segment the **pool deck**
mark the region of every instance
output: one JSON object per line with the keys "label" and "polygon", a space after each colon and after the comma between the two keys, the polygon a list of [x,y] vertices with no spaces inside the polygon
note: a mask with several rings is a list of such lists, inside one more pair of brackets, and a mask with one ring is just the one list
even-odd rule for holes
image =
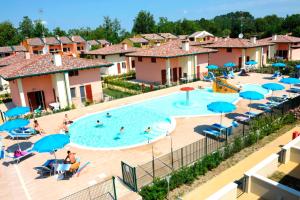
{"label": "pool deck", "polygon": [[[121,177],[121,169],[120,164],[122,160],[129,164],[134,165],[145,163],[151,160],[151,148],[153,144],[155,156],[162,155],[170,151],[170,137],[165,137],[153,143],[134,148],[119,150],[92,150],[82,149],[68,145],[66,148],[57,152],[57,157],[63,159],[66,155],[67,149],[76,152],[77,156],[81,158],[81,163],[91,162],[91,164],[81,173],[79,177],[74,177],[69,180],[56,181],[55,177],[39,178],[37,172],[32,168],[42,165],[47,159],[51,159],[54,157],[47,153],[41,154],[37,153],[33,156],[24,160],[17,165],[13,164],[7,165],[4,161],[0,168],[0,189],[1,187],[0,199],[58,199],[78,191],[112,176]],[[41,127],[48,133],[55,133],[59,132],[65,113],[67,113],[71,120],[93,113],[116,107],[121,106],[151,98],[160,96],[179,91],[182,85],[161,90],[116,100],[109,102],[93,105],[69,111],[64,113],[59,113],[38,118]],[[173,148],[176,149],[198,140],[203,137],[200,133],[201,125],[204,125],[219,121],[220,117],[217,115],[215,116],[189,117],[176,119],[176,128],[171,134],[173,142]],[[250,76],[242,77],[238,77],[228,81],[233,84],[261,84],[272,81],[264,78],[271,76],[269,75],[250,73]],[[137,199],[137,195],[132,194],[130,190],[123,186],[121,182],[117,181],[117,190],[119,199]],[[31,142],[33,143],[42,137],[38,135],[24,141],[14,141],[6,138],[2,141],[6,147],[8,147],[19,142]],[[249,110],[248,105],[249,101],[245,100],[240,100],[237,104],[238,109],[234,112],[239,113],[243,113]],[[194,87],[202,86],[207,88],[212,83],[200,81],[187,84]],[[228,124],[233,120],[224,117],[223,122]],[[279,91],[274,93],[275,96],[285,94],[285,91]],[[2,137],[8,134],[0,133]],[[276,79],[271,82],[277,82]],[[256,102],[264,102],[264,100]]]}

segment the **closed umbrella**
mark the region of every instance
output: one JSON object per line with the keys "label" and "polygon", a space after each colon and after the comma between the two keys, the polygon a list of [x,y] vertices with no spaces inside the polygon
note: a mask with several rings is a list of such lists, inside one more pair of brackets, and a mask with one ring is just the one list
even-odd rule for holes
{"label": "closed umbrella", "polygon": [[246,92],[242,92],[238,95],[244,99],[250,100],[249,107],[250,108],[249,111],[250,113],[251,109],[250,105],[252,101],[253,100],[259,100],[264,99],[264,95],[258,92],[254,91],[244,91]]}
{"label": "closed umbrella", "polygon": [[207,109],[213,112],[217,113],[221,113],[220,122],[221,125],[222,123],[222,114],[225,113],[229,113],[235,110],[236,110],[236,106],[233,104],[228,102],[220,101],[216,101],[218,102],[213,102],[207,105]]}
{"label": "closed umbrella", "polygon": [[9,110],[6,113],[5,111],[5,116],[8,117],[17,117],[21,115],[23,115],[29,112],[30,112],[30,111],[29,107],[17,107],[13,108]]}
{"label": "closed umbrella", "polygon": [[277,91],[282,90],[285,88],[283,85],[276,83],[265,83],[267,84],[263,84],[262,87],[268,90],[271,90],[272,92],[271,98],[272,97],[273,99],[273,91]]}

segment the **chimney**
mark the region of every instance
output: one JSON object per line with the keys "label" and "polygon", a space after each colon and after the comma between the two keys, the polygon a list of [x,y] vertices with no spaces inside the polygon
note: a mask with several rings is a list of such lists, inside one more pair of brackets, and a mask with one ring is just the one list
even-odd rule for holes
{"label": "chimney", "polygon": [[30,53],[29,52],[25,52],[25,58],[26,60],[30,59]]}
{"label": "chimney", "polygon": [[160,42],[156,42],[156,46],[160,46],[162,44]]}
{"label": "chimney", "polygon": [[272,40],[275,41],[277,40],[277,34],[276,34],[272,36]]}
{"label": "chimney", "polygon": [[73,41],[74,43],[74,38],[75,40],[74,36],[71,36],[72,43]]}
{"label": "chimney", "polygon": [[257,40],[256,36],[252,36],[250,39],[250,42],[254,44],[258,43],[257,42]]}
{"label": "chimney", "polygon": [[125,43],[122,43],[122,48],[125,50],[129,49],[128,48],[128,47],[127,43],[123,42]]}
{"label": "chimney", "polygon": [[53,57],[53,61],[55,66],[60,67],[58,66],[62,66],[62,58],[60,54],[54,54]]}
{"label": "chimney", "polygon": [[185,51],[189,51],[189,41],[187,40],[183,40],[182,43],[182,49]]}

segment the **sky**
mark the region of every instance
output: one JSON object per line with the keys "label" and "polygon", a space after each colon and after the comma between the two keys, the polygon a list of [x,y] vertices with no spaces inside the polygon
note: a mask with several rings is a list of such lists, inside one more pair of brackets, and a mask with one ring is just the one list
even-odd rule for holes
{"label": "sky", "polygon": [[108,16],[119,19],[122,27],[130,31],[132,27],[134,18],[140,10],[146,10],[151,12],[154,16],[156,20],[160,17],[166,17],[170,20],[187,19],[198,19],[203,18],[210,19],[217,15],[225,14],[232,11],[248,11],[256,17],[261,17],[266,15],[275,14],[282,16],[300,13],[300,0],[10,0],[1,2],[0,13],[0,22],[6,20],[11,21],[16,27],[24,16],[28,16],[32,19],[41,19],[45,21],[50,30],[58,26],[64,29],[87,27],[95,28],[103,23],[103,16]]}

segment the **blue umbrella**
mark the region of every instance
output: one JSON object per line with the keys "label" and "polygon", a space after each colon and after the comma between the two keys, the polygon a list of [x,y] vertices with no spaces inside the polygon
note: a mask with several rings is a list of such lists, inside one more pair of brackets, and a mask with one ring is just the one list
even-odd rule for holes
{"label": "blue umbrella", "polygon": [[69,136],[62,134],[52,134],[42,138],[35,143],[32,149],[32,150],[40,153],[44,153],[46,152],[50,153],[62,148],[69,143],[70,143],[70,139]]}
{"label": "blue umbrella", "polygon": [[222,124],[222,113],[228,113],[233,111],[236,110],[236,106],[233,104],[228,102],[218,101],[217,102],[213,102],[207,105],[208,110],[209,110],[216,113],[221,113],[221,117],[220,124]]}
{"label": "blue umbrella", "polygon": [[227,62],[229,63],[225,63],[224,66],[225,67],[231,68],[236,66],[236,64],[232,62]]}
{"label": "blue umbrella", "polygon": [[[264,95],[258,92],[254,91],[244,91],[246,92],[242,92],[238,95],[244,99],[246,99],[250,100],[250,101],[249,105],[250,105],[252,100],[259,100],[264,99]],[[249,112],[251,111],[251,107],[249,106],[250,110],[249,108]]]}
{"label": "blue umbrella", "polygon": [[296,65],[296,68],[299,69],[300,69],[300,64]]}
{"label": "blue umbrella", "polygon": [[244,64],[249,65],[254,65],[258,63],[257,61],[251,60],[249,61],[248,61]]}
{"label": "blue umbrella", "polygon": [[277,91],[285,89],[286,88],[282,85],[277,83],[265,83],[267,84],[263,84],[262,87],[264,88],[272,91],[271,97],[273,98],[273,91]]}
{"label": "blue umbrella", "polygon": [[274,67],[281,68],[286,67],[286,64],[278,62],[279,63],[273,63],[272,66]]}
{"label": "blue umbrella", "polygon": [[300,82],[300,80],[296,78],[282,78],[280,81],[281,83],[290,84],[290,85],[293,84],[299,84]]}
{"label": "blue umbrella", "polygon": [[217,70],[219,67],[216,65],[208,65],[206,68],[209,70]]}
{"label": "blue umbrella", "polygon": [[6,112],[5,111],[5,116],[8,117],[14,117],[22,115],[28,113],[30,111],[29,107],[17,107],[13,108],[9,110]]}
{"label": "blue umbrella", "polygon": [[0,131],[10,131],[20,128],[27,126],[30,122],[29,120],[23,119],[13,119],[15,120],[11,120],[7,121],[0,126]]}

